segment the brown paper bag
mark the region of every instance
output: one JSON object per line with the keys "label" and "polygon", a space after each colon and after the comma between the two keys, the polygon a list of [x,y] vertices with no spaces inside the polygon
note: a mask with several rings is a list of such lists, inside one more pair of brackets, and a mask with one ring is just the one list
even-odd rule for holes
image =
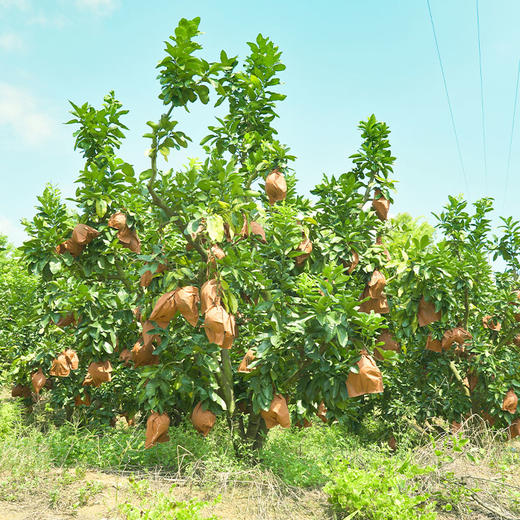
{"label": "brown paper bag", "polygon": [[198,288],[191,286],[186,286],[175,291],[174,298],[175,309],[180,312],[187,321],[193,326],[197,325],[199,315],[198,306],[199,301],[200,301]]}
{"label": "brown paper bag", "polygon": [[69,376],[70,372],[70,368],[69,363],[65,355],[61,353],[53,360],[52,365],[50,371],[51,376],[61,377],[65,377]]}
{"label": "brown paper bag", "polygon": [[150,416],[148,417],[146,426],[145,443],[145,449],[148,449],[154,446],[158,443],[165,443],[169,441],[168,431],[170,424],[170,418],[166,413],[160,414],[156,412],[152,412]]}
{"label": "brown paper bag", "polygon": [[[382,294],[377,298],[371,298],[368,300],[361,303],[359,309],[360,312],[369,313],[372,311],[381,314],[385,314],[389,312],[389,308],[387,299],[386,295]],[[369,297],[368,290],[367,286],[361,296],[361,300]]]}
{"label": "brown paper bag", "polygon": [[40,367],[37,372],[33,373],[31,378],[32,384],[34,391],[38,396],[40,391],[43,388],[47,380],[46,376],[45,376],[41,367]]}
{"label": "brown paper bag", "polygon": [[351,398],[366,394],[379,393],[383,393],[383,384],[382,375],[373,358],[364,350],[361,354],[361,359],[357,362],[358,372],[357,374],[351,371],[349,372],[346,383],[348,395]]}
{"label": "brown paper bag", "polygon": [[520,434],[520,418],[518,418],[513,421],[509,427],[509,438],[512,439],[518,437]]}
{"label": "brown paper bag", "polygon": [[111,377],[112,367],[109,360],[102,362],[92,362],[89,366],[87,375],[84,380],[82,384],[84,386],[90,386],[99,387],[102,383],[111,381]]}
{"label": "brown paper bag", "polygon": [[375,270],[372,275],[367,285],[368,292],[368,296],[371,298],[376,299],[381,297],[384,289],[386,285],[386,279],[384,275],[379,271]]}
{"label": "brown paper bag", "polygon": [[295,257],[295,261],[297,265],[300,265],[304,263],[310,255],[312,251],[313,245],[312,247],[312,243],[306,236],[299,245],[297,249],[298,251],[302,251],[302,254]]}
{"label": "brown paper bag", "polygon": [[352,273],[356,268],[359,263],[360,260],[359,255],[356,251],[352,249],[350,253],[352,259],[350,263],[349,265],[348,263],[348,274],[352,274]]}
{"label": "brown paper bag", "polygon": [[159,322],[167,323],[171,321],[174,317],[177,311],[175,300],[175,295],[176,291],[171,291],[160,296],[155,305],[151,314],[150,315],[149,320]]}
{"label": "brown paper bag", "polygon": [[493,319],[493,317],[489,315],[485,316],[484,316],[482,320],[483,324],[484,327],[489,329],[490,330],[498,332],[501,330],[501,324],[495,319]]}
{"label": "brown paper bag", "polygon": [[130,358],[133,362],[135,367],[147,366],[151,365],[155,365],[159,364],[159,356],[153,354],[154,350],[153,342],[151,340],[144,345],[141,340],[138,340],[132,349],[130,354]]}
{"label": "brown paper bag", "polygon": [[249,364],[251,364],[255,359],[255,355],[253,350],[249,349],[243,358],[238,368],[238,373],[251,373],[253,369],[249,368]]}
{"label": "brown paper bag", "polygon": [[63,350],[63,354],[66,358],[69,365],[70,370],[74,370],[78,369],[79,365],[79,359],[77,354],[75,350],[69,349]]}
{"label": "brown paper bag", "polygon": [[508,412],[513,414],[517,412],[516,411],[518,403],[518,398],[515,393],[513,389],[510,389],[507,393],[503,401],[501,409]]}
{"label": "brown paper bag", "polygon": [[77,257],[83,252],[83,247],[78,244],[70,239],[69,239],[60,244],[55,248],[56,253],[60,255],[69,252],[72,256]]}
{"label": "brown paper bag", "polygon": [[90,406],[91,402],[91,398],[90,398],[89,394],[85,393],[83,399],[80,395],[76,395],[74,403],[76,407],[83,405],[86,406]]}
{"label": "brown paper bag", "polygon": [[24,385],[16,384],[18,385],[13,386],[11,392],[11,396],[13,397],[30,398],[31,396],[31,391],[29,387]]}
{"label": "brown paper bag", "polygon": [[286,198],[287,190],[287,186],[285,178],[283,174],[279,170],[275,169],[267,176],[265,184],[265,188],[269,201],[271,205],[278,201],[282,201]]}
{"label": "brown paper bag", "polygon": [[201,292],[200,296],[201,302],[201,311],[203,315],[211,308],[220,304],[219,288],[218,283],[216,279],[212,279],[204,283],[201,288]]}
{"label": "brown paper bag", "polygon": [[108,226],[113,228],[119,230],[123,229],[127,227],[127,220],[126,215],[122,212],[118,211],[112,215],[111,216],[108,221]]}
{"label": "brown paper bag", "polygon": [[441,318],[441,311],[435,312],[435,306],[433,302],[428,302],[422,297],[419,303],[418,314],[418,322],[420,327],[425,326],[440,320]]}
{"label": "brown paper bag", "polygon": [[427,339],[426,348],[428,350],[430,350],[434,352],[441,353],[443,349],[442,348],[441,340],[436,339],[432,338],[431,334],[429,334]]}
{"label": "brown paper bag", "polygon": [[319,404],[317,414],[317,416],[323,423],[327,423],[328,422],[327,415],[327,409],[323,401]]}
{"label": "brown paper bag", "polygon": [[397,352],[401,351],[399,345],[395,339],[389,331],[385,329],[378,337],[376,341],[379,343],[383,341],[383,345],[377,346],[375,347],[374,356],[375,359],[381,361],[384,359],[378,349],[384,350],[386,351],[391,350]]}
{"label": "brown paper bag", "polygon": [[213,427],[216,421],[216,417],[214,413],[209,410],[204,410],[200,401],[195,407],[192,413],[191,417],[191,421],[196,430],[201,433],[205,438],[209,433]]}
{"label": "brown paper bag", "polygon": [[376,189],[374,198],[372,202],[372,207],[376,213],[379,219],[383,221],[387,220],[390,205],[390,201],[382,195],[380,190]]}
{"label": "brown paper bag", "polygon": [[132,359],[132,352],[128,349],[124,348],[121,352],[119,356],[119,360],[123,362],[124,366],[129,366]]}
{"label": "brown paper bag", "polygon": [[204,327],[209,342],[214,343],[220,346],[224,344],[226,329],[229,331],[230,325],[229,315],[222,305],[215,305],[206,311],[205,316]]}
{"label": "brown paper bag", "polygon": [[270,429],[278,425],[282,426],[284,428],[290,428],[291,424],[291,421],[286,399],[282,395],[278,394],[274,396],[274,397],[268,410],[261,410],[261,414],[265,422],[267,428]]}
{"label": "brown paper bag", "polygon": [[145,287],[145,288],[149,286],[153,278],[154,274],[160,274],[167,270],[167,265],[162,263],[160,263],[153,274],[151,270],[146,271],[141,275],[140,280],[140,286]]}
{"label": "brown paper bag", "polygon": [[466,341],[472,339],[472,335],[464,329],[460,327],[456,327],[445,332],[442,339],[441,344],[443,350],[447,350],[456,342],[460,347]]}
{"label": "brown paper bag", "polygon": [[80,246],[84,247],[90,243],[93,239],[97,238],[100,234],[97,230],[87,225],[83,224],[79,224],[75,226],[72,232],[71,240]]}

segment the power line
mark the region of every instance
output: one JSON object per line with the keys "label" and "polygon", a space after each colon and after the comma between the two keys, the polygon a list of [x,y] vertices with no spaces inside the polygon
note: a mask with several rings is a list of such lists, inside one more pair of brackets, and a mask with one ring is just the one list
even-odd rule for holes
{"label": "power line", "polygon": [[479,63],[480,83],[481,105],[482,134],[483,155],[484,165],[484,186],[487,193],[487,158],[486,139],[485,122],[484,99],[483,81],[482,64],[481,44],[480,31],[479,3],[479,0],[476,0],[476,13],[477,27],[478,49]]}
{"label": "power line", "polygon": [[506,174],[506,178],[504,188],[503,206],[503,210],[504,210],[506,203],[510,169],[513,137],[515,125],[515,120],[516,112],[518,97],[518,91],[520,76],[520,59],[519,61],[516,80],[515,93],[513,108],[513,112],[511,129],[507,162]]}
{"label": "power line", "polygon": [[448,106],[454,135],[461,168],[466,188],[469,193],[469,187],[462,154],[458,135],[448,89],[446,77],[441,56],[431,8],[429,0],[426,0],[430,19],[435,43],[438,58],[442,76]]}

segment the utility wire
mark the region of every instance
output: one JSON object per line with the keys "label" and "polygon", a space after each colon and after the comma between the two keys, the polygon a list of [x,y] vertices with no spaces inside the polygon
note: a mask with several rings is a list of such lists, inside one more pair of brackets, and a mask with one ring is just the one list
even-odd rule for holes
{"label": "utility wire", "polygon": [[433,17],[429,0],[426,0],[430,19],[437,53],[443,81],[449,111],[458,154],[460,164],[466,188],[467,192],[469,192],[469,186],[467,178],[462,154],[457,130],[448,89],[446,77],[441,56]]}
{"label": "utility wire", "polygon": [[511,129],[507,162],[506,174],[506,178],[504,188],[503,206],[503,210],[505,209],[510,170],[512,149],[512,145],[515,125],[515,120],[516,112],[518,97],[518,92],[520,76],[520,61],[519,59],[517,74],[514,99],[513,110],[512,122]]}
{"label": "utility wire", "polygon": [[487,156],[486,137],[485,122],[484,99],[483,79],[482,66],[481,41],[480,34],[479,1],[480,0],[476,0],[476,15],[477,27],[478,49],[479,65],[480,83],[481,105],[482,136],[483,155],[484,167],[484,188],[487,193]]}

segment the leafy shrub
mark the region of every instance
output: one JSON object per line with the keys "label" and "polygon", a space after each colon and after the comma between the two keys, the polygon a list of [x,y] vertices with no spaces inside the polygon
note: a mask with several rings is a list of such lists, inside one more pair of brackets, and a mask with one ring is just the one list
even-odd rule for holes
{"label": "leafy shrub", "polygon": [[140,499],[138,506],[128,503],[122,504],[119,509],[123,513],[126,520],[202,520],[203,518],[207,520],[217,520],[216,516],[202,516],[198,513],[210,503],[194,499],[187,501],[178,501],[173,497],[171,493],[157,492],[149,493],[149,486],[147,481],[130,481],[132,487],[134,491]]}
{"label": "leafy shrub", "polygon": [[430,472],[430,468],[421,468],[412,464],[407,460],[403,461],[396,458],[382,460],[373,460],[365,467],[355,467],[349,461],[344,461],[337,465],[331,482],[325,486],[325,491],[329,496],[329,500],[340,513],[348,514],[347,518],[361,517],[370,520],[433,520],[437,517],[433,510],[434,504],[427,502],[430,496],[418,493],[418,484],[415,478]]}

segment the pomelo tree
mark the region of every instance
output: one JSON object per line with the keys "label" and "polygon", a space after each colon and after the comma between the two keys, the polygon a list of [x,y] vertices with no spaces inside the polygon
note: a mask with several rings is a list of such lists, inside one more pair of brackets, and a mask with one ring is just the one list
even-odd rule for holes
{"label": "pomelo tree", "polygon": [[[123,120],[126,111],[111,91],[101,107],[72,104],[75,145],[85,159],[71,210],[54,187],[45,188],[34,220],[25,224],[30,238],[22,247],[32,272],[45,281],[40,316],[48,342],[27,370],[41,369],[47,378],[50,368],[55,373],[53,395],[64,408],[90,400],[102,416],[141,410],[174,419],[190,414],[199,402],[194,424],[206,434],[214,421],[213,414],[224,416],[238,444],[260,446],[267,425],[287,424],[287,402],[295,421],[302,422],[319,411],[324,420],[359,408],[359,399],[349,399],[348,376],[361,393],[380,392],[381,375],[370,354],[386,320],[371,309],[388,312],[382,270],[387,258],[381,241],[393,188],[389,128],[372,117],[361,123],[362,145],[352,158],[353,170],[335,177],[326,177],[313,191],[313,201],[297,193],[290,149],[278,140],[275,128],[276,105],[286,97],[278,92],[281,51],[262,34],[249,44],[250,53],[242,64],[222,51],[217,61],[210,62],[198,56],[199,19],[181,21],[166,44],[165,57],[158,63],[160,95],[166,110],[156,121],[148,121],[149,168],[139,173],[118,154],[126,129]],[[176,118],[193,103],[210,104],[224,110],[201,143],[206,157],[178,169],[168,168],[167,159],[190,142]],[[79,368],[67,363],[66,348],[77,351]]]}

